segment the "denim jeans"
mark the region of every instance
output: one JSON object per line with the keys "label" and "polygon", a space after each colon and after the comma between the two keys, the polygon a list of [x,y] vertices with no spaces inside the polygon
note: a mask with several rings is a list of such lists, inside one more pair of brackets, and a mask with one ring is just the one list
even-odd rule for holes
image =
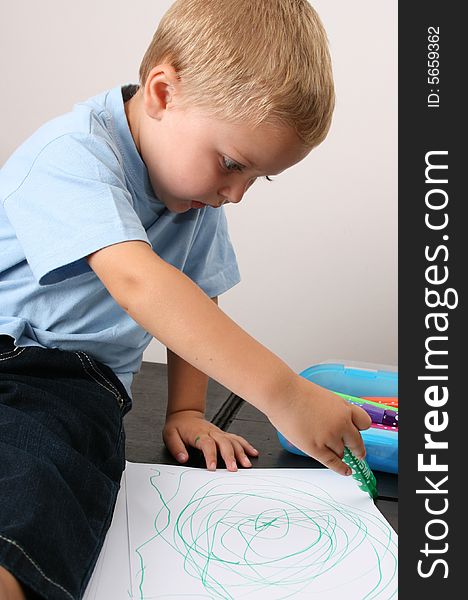
{"label": "denim jeans", "polygon": [[121,383],[110,369],[83,352],[72,352],[36,347],[15,347],[11,337],[0,335],[0,563],[20,581],[31,596],[53,600],[77,600],[82,597],[97,559],[110,523],[125,464],[124,449],[126,440],[121,417],[131,408],[131,401]]}

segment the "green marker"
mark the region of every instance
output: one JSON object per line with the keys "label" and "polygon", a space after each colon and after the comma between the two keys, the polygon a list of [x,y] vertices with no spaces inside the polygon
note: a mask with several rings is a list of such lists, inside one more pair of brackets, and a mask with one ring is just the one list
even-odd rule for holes
{"label": "green marker", "polygon": [[358,484],[363,491],[367,492],[372,499],[377,498],[377,486],[375,477],[364,458],[361,460],[355,457],[351,451],[345,446],[343,460],[348,467],[352,470],[352,476],[358,483]]}

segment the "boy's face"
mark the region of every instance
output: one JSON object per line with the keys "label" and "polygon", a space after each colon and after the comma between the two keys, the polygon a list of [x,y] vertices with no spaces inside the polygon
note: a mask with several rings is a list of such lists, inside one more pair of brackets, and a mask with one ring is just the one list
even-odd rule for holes
{"label": "boy's face", "polygon": [[303,159],[308,153],[301,144],[295,133],[288,126],[277,127],[267,124],[254,128],[246,124],[235,124],[207,117],[200,109],[185,109],[174,106],[169,109],[164,106],[154,107],[141,99],[138,126],[132,127],[131,116],[129,120],[136,145],[147,167],[153,188],[159,199],[173,212],[180,213],[206,206],[219,207],[227,202],[236,203],[241,201],[246,191],[258,177],[276,175]]}

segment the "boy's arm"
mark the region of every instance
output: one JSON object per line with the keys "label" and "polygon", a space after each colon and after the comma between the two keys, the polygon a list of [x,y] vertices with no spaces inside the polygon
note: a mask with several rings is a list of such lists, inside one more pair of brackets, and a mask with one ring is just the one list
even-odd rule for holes
{"label": "boy's arm", "polygon": [[[163,439],[168,449],[177,461],[183,463],[188,460],[187,447],[192,446],[203,452],[207,468],[215,470],[217,462],[217,451],[219,450],[228,470],[237,470],[237,460],[243,467],[250,467],[251,463],[247,455],[257,456],[258,452],[242,437],[222,431],[204,418],[205,412],[206,395],[208,384],[208,376],[191,365],[168,348],[167,352],[168,376],[168,402],[166,416],[166,421],[163,431]],[[217,298],[212,299],[217,305]]]}
{"label": "boy's arm", "polygon": [[168,398],[166,418],[173,414],[183,411],[189,410],[198,412],[204,416],[205,410],[205,404],[208,381],[208,376],[191,365],[168,348],[167,353]]}
{"label": "boy's arm", "polygon": [[345,444],[358,457],[365,456],[365,448],[358,430],[370,427],[370,418],[362,409],[347,403],[336,395],[298,376],[278,357],[255,340],[225,314],[189,278],[157,256],[148,244],[138,241],[130,241],[103,248],[88,257],[89,264],[121,307],[141,326],[182,358],[264,412],[275,427],[292,443],[330,468],[342,474],[349,474],[351,470],[341,461]]}
{"label": "boy's arm", "polygon": [[[206,394],[208,385],[208,376],[204,373],[194,367],[168,348],[167,349],[168,402],[166,414],[166,418],[175,413],[188,410],[196,411],[204,415],[205,411]],[[213,297],[212,301],[218,304],[218,297]]]}

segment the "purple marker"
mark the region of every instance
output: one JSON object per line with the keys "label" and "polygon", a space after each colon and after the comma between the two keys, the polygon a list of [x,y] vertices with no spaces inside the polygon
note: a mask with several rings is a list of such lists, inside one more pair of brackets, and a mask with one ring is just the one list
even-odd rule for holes
{"label": "purple marker", "polygon": [[398,410],[392,410],[379,404],[371,402],[366,402],[360,398],[338,392],[333,392],[342,397],[350,403],[360,407],[368,413],[373,423],[390,427],[398,427]]}
{"label": "purple marker", "polygon": [[365,403],[358,405],[367,412],[371,418],[373,423],[380,424],[393,427],[398,427],[398,412],[391,410],[379,408],[370,404]]}

